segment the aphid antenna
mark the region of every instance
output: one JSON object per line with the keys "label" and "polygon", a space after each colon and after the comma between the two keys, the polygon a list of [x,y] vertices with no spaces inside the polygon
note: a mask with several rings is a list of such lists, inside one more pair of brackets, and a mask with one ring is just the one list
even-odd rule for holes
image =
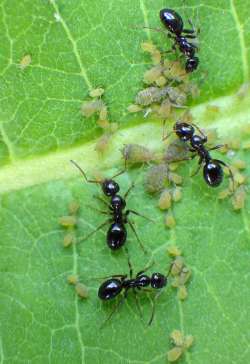
{"label": "aphid antenna", "polygon": [[80,172],[83,176],[86,182],[90,183],[94,183],[99,184],[103,182],[99,180],[100,181],[96,180],[90,180],[88,179],[86,174],[83,170],[74,160],[70,160],[70,161]]}

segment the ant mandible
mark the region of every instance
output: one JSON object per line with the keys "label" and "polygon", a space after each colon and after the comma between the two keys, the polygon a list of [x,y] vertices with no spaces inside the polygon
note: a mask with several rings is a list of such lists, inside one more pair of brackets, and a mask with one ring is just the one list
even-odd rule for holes
{"label": "ant mandible", "polygon": [[153,306],[151,316],[148,325],[151,325],[154,317],[156,300],[159,296],[163,289],[167,284],[168,277],[171,271],[172,265],[170,267],[169,271],[167,275],[162,274],[158,272],[154,273],[150,276],[145,274],[146,270],[148,270],[151,266],[148,267],[141,271],[136,274],[135,278],[133,278],[133,271],[131,263],[128,257],[129,275],[129,279],[127,274],[115,275],[109,276],[104,278],[109,278],[100,285],[98,292],[98,296],[101,300],[106,301],[114,299],[117,296],[123,291],[123,295],[113,310],[104,322],[103,325],[108,321],[117,310],[124,302],[127,297],[129,290],[132,290],[135,296],[137,306],[141,316],[141,310],[138,301],[137,296],[138,292],[142,290],[147,292],[151,292],[150,286],[153,289],[158,290],[153,302]]}
{"label": "ant mandible", "polygon": [[103,211],[98,211],[104,214],[110,214],[111,218],[107,220],[99,226],[87,236],[83,238],[79,239],[79,241],[83,241],[87,239],[107,224],[111,223],[106,235],[106,240],[108,247],[112,250],[117,250],[121,248],[125,243],[127,238],[127,232],[125,224],[129,224],[137,239],[144,253],[147,253],[142,243],[139,238],[137,233],[131,221],[129,221],[128,216],[131,213],[142,217],[151,221],[150,219],[144,216],[133,210],[129,209],[125,211],[124,210],[126,206],[126,199],[134,185],[132,184],[123,197],[117,194],[119,192],[120,188],[119,184],[112,179],[124,173],[124,170],[120,172],[115,175],[110,179],[99,180],[89,180],[85,173],[82,169],[75,161],[71,160],[71,161],[78,169],[84,177],[86,182],[100,184],[103,192],[105,196],[110,197],[110,203],[108,203],[104,200],[99,197],[95,196],[98,200],[102,201],[109,208],[109,212]]}
{"label": "ant mandible", "polygon": [[[203,176],[207,184],[212,187],[217,187],[222,183],[223,179],[223,172],[222,165],[228,168],[232,181],[234,182],[233,174],[229,166],[224,162],[220,160],[211,158],[209,151],[218,149],[224,146],[222,145],[218,145],[208,149],[206,149],[205,145],[207,142],[207,137],[201,130],[198,126],[192,123],[189,124],[184,122],[176,122],[174,126],[173,131],[177,136],[182,141],[190,143],[189,151],[195,153],[191,157],[186,159],[192,159],[199,155],[198,170],[192,175],[196,175],[199,171],[201,167],[202,163],[204,163],[203,172]],[[196,128],[201,135],[194,134]],[[162,138],[165,139],[169,136]]]}
{"label": "ant mandible", "polygon": [[196,33],[194,29],[190,20],[189,22],[193,29],[184,29],[183,21],[181,17],[178,13],[171,9],[162,9],[160,12],[160,18],[162,22],[169,32],[168,36],[173,39],[175,43],[172,48],[175,50],[177,45],[179,48],[180,52],[184,54],[187,59],[186,62],[185,69],[187,73],[192,72],[197,69],[199,62],[199,58],[195,54],[198,48],[194,44],[189,42],[188,39],[196,39]]}

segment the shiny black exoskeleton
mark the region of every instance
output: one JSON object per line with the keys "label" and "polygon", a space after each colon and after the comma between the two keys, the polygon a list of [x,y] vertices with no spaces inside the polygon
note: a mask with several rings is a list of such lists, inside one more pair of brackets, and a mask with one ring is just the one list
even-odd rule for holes
{"label": "shiny black exoskeleton", "polygon": [[169,37],[173,39],[174,41],[173,49],[176,49],[177,45],[180,51],[180,52],[184,54],[186,58],[186,64],[185,66],[186,72],[192,72],[197,69],[199,62],[199,58],[195,55],[197,50],[197,46],[187,40],[196,38],[196,33],[194,29],[184,29],[183,21],[181,17],[178,13],[171,9],[162,9],[160,12],[160,18],[162,22],[169,32]]}
{"label": "shiny black exoskeleton", "polygon": [[[231,171],[228,165],[221,160],[213,159],[210,154],[209,151],[221,148],[223,145],[218,145],[209,149],[204,146],[207,142],[207,138],[204,134],[196,125],[183,122],[176,122],[173,129],[176,134],[179,138],[181,140],[189,143],[189,151],[195,153],[191,157],[192,160],[195,156],[199,156],[199,164],[197,172],[197,174],[203,162],[204,165],[203,170],[203,176],[207,184],[212,187],[216,187],[220,185],[223,180],[223,171],[222,166],[225,166],[229,169],[230,175],[233,181],[233,176]],[[197,129],[201,135],[195,134],[195,129]]]}
{"label": "shiny black exoskeleton", "polygon": [[[106,240],[108,247],[112,250],[117,250],[121,248],[125,243],[127,238],[127,230],[125,224],[129,224],[135,235],[142,249],[145,251],[144,247],[139,238],[132,223],[128,220],[128,216],[131,212],[136,215],[143,216],[133,210],[125,210],[126,204],[125,199],[133,186],[133,184],[130,188],[125,194],[124,198],[117,194],[119,192],[120,188],[117,182],[112,179],[105,179],[101,181],[91,180],[88,179],[85,173],[77,163],[73,161],[71,161],[79,170],[83,175],[86,181],[90,183],[95,183],[100,184],[103,192],[105,196],[110,197],[110,202],[108,203],[104,200],[97,198],[106,204],[109,210],[108,212],[101,211],[101,213],[107,214],[111,215],[111,218],[104,222],[87,236],[80,240],[86,240],[92,235],[106,225],[111,224],[107,232]],[[124,170],[113,177],[112,178],[117,176],[124,172]]]}
{"label": "shiny black exoskeleton", "polygon": [[[105,322],[108,321],[116,310],[118,306],[122,304],[127,297],[128,291],[132,290],[135,295],[136,299],[136,303],[138,304],[136,295],[139,291],[143,290],[147,291],[151,288],[157,290],[158,290],[158,295],[161,291],[167,284],[167,276],[160,273],[154,273],[150,276],[145,274],[146,270],[140,271],[133,279],[133,272],[130,261],[128,261],[130,271],[129,275],[130,277],[128,279],[128,275],[116,275],[112,276],[101,284],[98,291],[98,296],[101,300],[105,301],[114,299],[117,296],[123,291],[124,293],[120,301]],[[149,323],[150,325],[154,317],[155,305],[155,300],[154,302],[153,309]]]}
{"label": "shiny black exoskeleton", "polygon": [[98,294],[99,298],[103,300],[107,300],[112,299],[118,295],[123,290],[125,291],[125,295],[128,290],[132,288],[135,289],[140,290],[143,288],[151,286],[151,288],[158,289],[165,287],[167,283],[167,277],[159,273],[153,273],[151,277],[140,272],[135,278],[127,279],[127,275],[122,276],[118,279],[119,278],[111,278],[102,283],[103,284],[99,287]]}

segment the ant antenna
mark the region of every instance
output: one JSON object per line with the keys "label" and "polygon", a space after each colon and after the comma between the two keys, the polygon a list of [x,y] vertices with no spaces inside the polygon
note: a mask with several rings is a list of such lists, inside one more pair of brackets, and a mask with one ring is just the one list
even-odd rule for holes
{"label": "ant antenna", "polygon": [[152,30],[158,32],[166,32],[162,29],[158,28],[154,28],[143,26],[132,26],[129,28],[134,29],[147,29]]}
{"label": "ant antenna", "polygon": [[76,161],[71,160],[70,161],[80,172],[84,177],[85,181],[89,183],[101,183],[101,181],[93,180],[89,180],[86,175],[82,168],[75,162]]}
{"label": "ant antenna", "polygon": [[[150,319],[148,323],[148,326],[150,326],[153,320],[155,313],[156,301],[163,291],[163,289],[161,289],[156,295],[154,298],[153,302],[153,306],[151,315]],[[173,261],[170,266],[170,267],[166,276],[167,278],[170,275],[172,268],[174,264],[174,261]]]}

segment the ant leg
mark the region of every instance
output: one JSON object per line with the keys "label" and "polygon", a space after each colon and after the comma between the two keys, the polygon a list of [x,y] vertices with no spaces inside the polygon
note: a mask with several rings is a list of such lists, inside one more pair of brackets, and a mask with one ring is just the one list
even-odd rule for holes
{"label": "ant leg", "polygon": [[141,271],[138,272],[136,276],[137,277],[144,273],[152,267],[155,263],[153,260],[152,262]]}
{"label": "ant leg", "polygon": [[110,278],[121,278],[121,280],[123,280],[127,278],[127,275],[119,274],[115,275],[113,275],[102,277],[92,277],[93,280],[102,280]]}
{"label": "ant leg", "polygon": [[107,211],[103,211],[95,208],[94,206],[87,204],[86,206],[90,208],[95,211],[97,211],[97,212],[102,214],[109,215],[109,214]]}
{"label": "ant leg", "polygon": [[193,123],[190,123],[190,125],[192,125],[197,129],[204,139],[204,142],[207,142],[207,137],[197,125]]}
{"label": "ant leg", "polygon": [[196,175],[197,175],[200,170],[202,163],[202,158],[200,158],[197,170],[196,169],[195,173],[191,174],[190,178],[191,177],[192,177]]}
{"label": "ant leg", "polygon": [[222,145],[218,145],[214,147],[208,149],[208,151],[219,149],[225,146],[225,144],[220,144]]}
{"label": "ant leg", "polygon": [[128,214],[131,213],[135,215],[139,216],[149,221],[154,223],[155,221],[149,218],[148,217],[141,214],[133,210],[129,209],[125,211],[126,216],[130,215]]}
{"label": "ant leg", "polygon": [[110,320],[113,315],[119,308],[124,302],[127,297],[127,295],[128,289],[126,289],[124,294],[114,308],[106,319],[105,319],[100,328],[103,328],[106,323]]}
{"label": "ant leg", "polygon": [[185,34],[186,39],[188,36],[186,36],[186,34],[191,35],[193,35],[194,39],[196,37],[195,32],[195,30],[193,29],[184,29],[183,28],[182,33],[186,33]]}
{"label": "ant leg", "polygon": [[131,280],[133,275],[133,270],[129,255],[127,248],[125,246],[124,250],[125,249],[127,255],[127,259],[129,270],[129,274]]}
{"label": "ant leg", "polygon": [[[189,157],[178,159],[174,159],[168,162],[169,163],[173,163],[180,162],[188,160],[193,160],[196,156],[197,158],[197,154],[195,154]],[[191,152],[193,152],[195,151],[190,149]]]}
{"label": "ant leg", "polygon": [[84,177],[85,181],[89,183],[94,183],[98,184],[102,183],[102,181],[94,180],[89,180],[86,175],[82,168],[75,162],[76,161],[71,160],[70,161],[80,172]]}
{"label": "ant leg", "polygon": [[132,230],[134,234],[135,235],[138,242],[140,246],[144,253],[145,254],[147,254],[147,250],[145,248],[138,235],[132,223],[130,222],[132,221],[127,220],[130,226],[130,227]]}
{"label": "ant leg", "polygon": [[[188,34],[186,35],[185,33],[185,38],[188,39],[196,39],[197,37],[197,36],[192,34]],[[195,46],[193,43],[191,44],[194,46]]]}
{"label": "ant leg", "polygon": [[220,160],[214,159],[212,160],[228,168],[230,177],[232,181],[233,187],[233,192],[235,189],[235,182],[233,174],[231,168],[230,169],[229,165],[222,161]]}
{"label": "ant leg", "polygon": [[131,191],[135,186],[135,185],[133,182],[126,192],[124,196],[125,201]]}
{"label": "ant leg", "polygon": [[93,195],[93,197],[99,201],[101,201],[103,203],[109,208],[110,206],[108,202],[100,197],[101,196]]}
{"label": "ant leg", "polygon": [[141,307],[139,303],[139,302],[136,289],[134,288],[133,287],[133,292],[135,296],[135,300],[138,311],[141,319],[143,319],[143,317]]}
{"label": "ant leg", "polygon": [[133,27],[129,27],[132,29],[147,29],[152,30],[158,32],[166,32],[162,29],[158,28],[154,28],[143,26],[135,26]]}
{"label": "ant leg", "polygon": [[152,313],[149,321],[148,324],[150,326],[153,320],[155,313],[156,301],[160,295],[163,291],[164,290],[162,290],[158,292],[154,298],[153,303]]}
{"label": "ant leg", "polygon": [[96,229],[89,234],[85,237],[80,238],[76,241],[78,242],[81,242],[86,240],[91,236],[97,232],[99,230],[106,225],[110,223],[110,219],[107,220],[96,228]]}
{"label": "ant leg", "polygon": [[126,172],[126,166],[125,168],[116,174],[111,177],[110,179],[113,179],[121,175]]}

